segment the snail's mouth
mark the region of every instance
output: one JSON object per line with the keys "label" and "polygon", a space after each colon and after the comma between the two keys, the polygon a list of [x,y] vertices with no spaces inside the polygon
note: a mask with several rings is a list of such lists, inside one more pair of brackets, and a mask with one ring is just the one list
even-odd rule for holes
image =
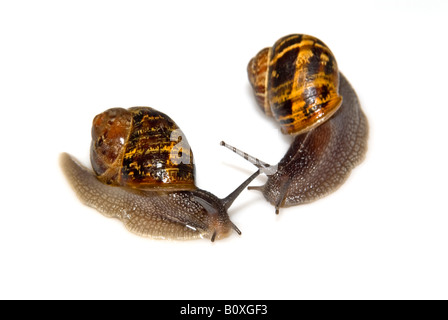
{"label": "snail's mouth", "polygon": [[225,222],[221,221],[214,221],[214,222],[210,229],[212,232],[208,233],[208,236],[212,242],[228,237],[232,231],[232,230],[236,232],[239,235],[241,235],[241,232],[238,227],[229,220]]}
{"label": "snail's mouth", "polygon": [[219,231],[215,229],[212,233],[210,237],[210,241],[213,242],[216,240],[220,240],[229,236],[230,230],[228,230],[225,232]]}

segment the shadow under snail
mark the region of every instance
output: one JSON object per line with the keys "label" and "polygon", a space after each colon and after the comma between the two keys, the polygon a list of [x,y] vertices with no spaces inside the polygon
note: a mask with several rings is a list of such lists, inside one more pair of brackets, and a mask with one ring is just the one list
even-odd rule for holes
{"label": "shadow under snail", "polygon": [[271,166],[223,142],[221,144],[242,156],[262,170],[269,177],[265,185],[248,188],[259,191],[275,207],[277,215],[280,207],[287,207],[311,202],[327,195],[341,186],[348,177],[352,169],[364,159],[367,148],[368,130],[368,123],[355,92],[345,77],[339,72],[335,58],[329,48],[320,40],[309,35],[293,34],[279,39],[272,47],[261,50],[248,64],[248,76],[258,104],[266,115],[273,117],[280,125],[282,133],[292,135],[293,141],[288,151],[276,166]]}
{"label": "shadow under snail", "polygon": [[227,236],[232,229],[241,234],[238,228],[230,221],[227,211],[236,198],[259,173],[259,169],[225,198],[221,199],[210,193],[195,186],[195,168],[192,151],[185,137],[173,120],[163,113],[148,107],[136,107],[128,109],[116,108],[110,109],[96,116],[93,121],[91,151],[90,158],[95,174],[83,166],[69,154],[63,153],[60,157],[61,167],[69,182],[82,202],[87,205],[96,209],[106,216],[120,219],[129,231],[142,236],[166,239],[184,239],[207,238],[213,241]]}

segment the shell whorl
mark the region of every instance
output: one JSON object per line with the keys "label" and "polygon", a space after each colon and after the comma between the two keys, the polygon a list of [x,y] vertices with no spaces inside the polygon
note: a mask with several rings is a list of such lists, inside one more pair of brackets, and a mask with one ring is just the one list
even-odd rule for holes
{"label": "shell whorl", "polygon": [[341,106],[342,98],[339,94],[339,75],[336,61],[330,49],[320,40],[312,36],[297,34],[293,34],[280,39],[270,48],[263,49],[249,62],[248,69],[249,79],[254,91],[258,103],[267,115],[272,115],[280,125],[283,134],[299,134],[311,130],[332,116]]}
{"label": "shell whorl", "polygon": [[116,108],[107,110],[94,118],[92,128],[91,160],[93,168],[100,180],[108,184],[132,187],[142,189],[192,189],[196,188],[194,181],[195,168],[191,149],[183,133],[174,121],[165,114],[149,107],[136,107],[128,109]]}

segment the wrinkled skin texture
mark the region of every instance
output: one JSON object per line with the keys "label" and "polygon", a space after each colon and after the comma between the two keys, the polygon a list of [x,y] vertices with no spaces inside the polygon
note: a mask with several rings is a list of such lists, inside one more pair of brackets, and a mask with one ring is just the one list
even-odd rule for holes
{"label": "wrinkled skin texture", "polygon": [[254,174],[248,179],[230,195],[226,198],[220,199],[208,192],[200,189],[185,191],[149,191],[108,185],[99,181],[93,172],[83,166],[66,152],[60,155],[60,164],[64,173],[80,200],[85,204],[97,210],[107,217],[116,218],[122,221],[128,230],[139,235],[159,239],[170,239],[181,240],[203,238],[214,240],[226,237],[232,229],[240,233],[230,220],[227,213],[227,209],[242,190],[257,176],[258,172]]}

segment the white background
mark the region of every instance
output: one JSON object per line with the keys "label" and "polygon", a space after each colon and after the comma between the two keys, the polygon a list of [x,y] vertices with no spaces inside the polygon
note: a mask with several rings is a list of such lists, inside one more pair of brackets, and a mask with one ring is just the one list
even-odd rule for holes
{"label": "white background", "polygon": [[[1,137],[0,298],[246,299],[385,299],[448,298],[448,260],[447,151],[447,2],[439,1],[255,1],[204,1],[3,1],[0,6],[0,75]],[[212,244],[204,239],[184,242],[151,240],[130,234],[118,220],[108,219],[78,201],[59,170],[58,153],[67,151],[89,166],[90,127],[93,116],[111,107],[151,106],[170,115],[186,134],[195,154],[198,186],[223,198],[255,169],[250,164],[218,145],[222,139],[268,162],[276,163],[288,148],[288,139],[280,135],[276,125],[257,110],[247,79],[246,66],[251,56],[290,32],[316,35],[332,49],[342,70],[357,91],[370,124],[369,150],[365,162],[354,170],[348,181],[336,193],[312,204],[281,210],[279,217],[257,191],[245,191],[230,210],[231,218],[243,233]],[[263,184],[262,176],[254,184]]]}

